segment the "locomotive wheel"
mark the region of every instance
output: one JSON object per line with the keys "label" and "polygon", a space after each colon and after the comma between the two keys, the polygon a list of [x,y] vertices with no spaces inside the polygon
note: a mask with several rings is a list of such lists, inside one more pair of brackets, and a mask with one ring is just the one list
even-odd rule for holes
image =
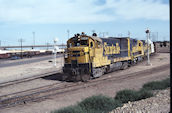
{"label": "locomotive wheel", "polygon": [[81,81],[81,76],[80,75],[76,75],[74,78],[75,83],[76,82]]}
{"label": "locomotive wheel", "polygon": [[85,74],[81,76],[81,80],[84,82],[88,81],[90,79],[90,75],[89,74]]}
{"label": "locomotive wheel", "polygon": [[63,75],[61,78],[62,81],[66,81],[68,77],[66,76],[68,75]]}
{"label": "locomotive wheel", "polygon": [[128,67],[128,62],[124,62],[121,68],[123,70],[127,69]]}

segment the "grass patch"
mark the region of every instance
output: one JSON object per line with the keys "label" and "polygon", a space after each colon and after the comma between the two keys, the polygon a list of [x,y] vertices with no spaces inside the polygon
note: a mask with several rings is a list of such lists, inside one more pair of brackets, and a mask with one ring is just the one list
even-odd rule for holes
{"label": "grass patch", "polygon": [[114,99],[119,100],[123,103],[125,103],[129,101],[133,101],[137,100],[138,96],[137,92],[133,90],[130,90],[126,89],[118,92],[117,93]]}
{"label": "grass patch", "polygon": [[143,85],[143,89],[144,88],[148,90],[160,90],[165,89],[169,87],[170,87],[170,78],[166,78],[168,79],[165,79],[161,81],[157,81],[149,82]]}
{"label": "grass patch", "polygon": [[147,98],[154,96],[153,95],[151,91],[144,89],[142,89],[138,91],[131,90],[125,89],[127,90],[123,90],[118,92],[117,93],[114,99],[119,100],[123,103],[127,103],[128,101],[132,101],[130,102],[135,101]]}
{"label": "grass patch", "polygon": [[151,91],[144,89],[140,89],[142,90],[137,91],[138,98],[136,99],[139,100],[149,98],[153,96],[153,93]]}
{"label": "grass patch", "polygon": [[75,106],[71,106],[67,107],[51,112],[52,113],[107,113],[116,108],[117,107],[123,106],[122,105],[121,101],[117,100],[114,100],[113,98],[101,95],[98,95],[96,96],[89,97],[85,99],[79,103]]}
{"label": "grass patch", "polygon": [[116,108],[117,107],[122,106],[122,105],[121,101],[117,100],[115,100],[112,98],[105,96],[99,95],[97,96],[93,96],[85,99],[77,105],[81,106],[80,107],[86,111],[88,112],[86,113],[106,113]]}

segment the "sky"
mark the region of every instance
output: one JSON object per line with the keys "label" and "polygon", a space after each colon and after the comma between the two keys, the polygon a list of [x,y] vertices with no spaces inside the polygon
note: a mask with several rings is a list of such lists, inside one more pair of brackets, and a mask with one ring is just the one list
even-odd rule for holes
{"label": "sky", "polygon": [[[58,38],[58,44],[64,43],[65,44],[68,38],[68,32],[70,37],[74,36],[74,34],[84,32],[90,36],[94,30],[101,38],[104,34],[105,37],[112,36],[116,37],[119,36],[128,36],[130,33],[130,37],[142,40],[146,39],[146,29],[149,29],[152,34],[153,40],[157,40],[157,36],[159,41],[169,40],[169,26],[169,0],[0,0],[0,46],[10,45],[18,45],[20,44],[18,40],[22,38],[24,40],[23,45],[33,45],[35,38],[35,43],[37,45],[41,44],[52,43],[55,38]],[[33,31],[36,34],[34,39],[33,36]]]}

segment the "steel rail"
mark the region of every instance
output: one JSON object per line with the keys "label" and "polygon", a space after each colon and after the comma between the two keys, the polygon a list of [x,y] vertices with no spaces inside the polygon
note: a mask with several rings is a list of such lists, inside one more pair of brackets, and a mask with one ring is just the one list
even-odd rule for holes
{"label": "steel rail", "polygon": [[0,83],[0,88],[3,87],[16,84],[24,82],[29,81],[36,79],[38,79],[42,77],[48,76],[59,73],[61,70],[55,70],[57,71],[53,71],[40,74],[34,75],[30,77],[22,78],[23,79],[14,80],[6,82]]}

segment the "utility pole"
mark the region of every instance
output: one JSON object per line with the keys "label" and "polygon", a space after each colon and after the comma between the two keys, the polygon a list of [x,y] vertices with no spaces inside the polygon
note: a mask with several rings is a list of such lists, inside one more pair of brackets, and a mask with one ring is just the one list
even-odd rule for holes
{"label": "utility pole", "polygon": [[118,33],[118,37],[122,37],[122,36],[121,32],[119,35]]}
{"label": "utility pole", "polygon": [[23,53],[22,52],[23,52],[22,48],[22,44],[24,41],[22,38],[17,41],[20,42],[21,49],[21,54],[20,52],[21,58],[22,60],[23,57]]}
{"label": "utility pole", "polygon": [[[63,44],[63,40],[62,43],[62,53],[64,57],[64,50],[63,52],[64,49]],[[63,62],[64,58],[62,56],[61,59],[62,57],[61,62],[61,67],[63,67]]]}
{"label": "utility pole", "polygon": [[68,35],[68,40],[69,38],[70,30],[68,29],[67,31]]}
{"label": "utility pole", "polygon": [[104,37],[104,31],[103,33],[103,39]]}
{"label": "utility pole", "polygon": [[150,32],[147,28],[146,32],[147,36],[147,60],[148,58],[147,64],[148,66],[152,64],[150,64],[149,53],[149,40],[150,36]]}
{"label": "utility pole", "polygon": [[103,36],[104,39],[106,33],[107,36],[108,34],[108,32],[102,32]]}
{"label": "utility pole", "polygon": [[154,43],[155,42],[158,41],[158,32],[150,32],[151,37],[150,35],[150,37]]}
{"label": "utility pole", "polygon": [[130,39],[130,31],[128,31],[128,36]]}
{"label": "utility pole", "polygon": [[101,37],[101,32],[99,32],[99,37]]}
{"label": "utility pole", "polygon": [[157,42],[158,40],[158,31],[157,33]]}
{"label": "utility pole", "polygon": [[95,32],[95,30],[92,30],[92,36]]}
{"label": "utility pole", "polygon": [[35,32],[31,32],[33,33],[33,49],[35,45]]}
{"label": "utility pole", "polygon": [[47,51],[49,49],[49,47],[48,49],[49,43],[46,43],[47,47]]}

